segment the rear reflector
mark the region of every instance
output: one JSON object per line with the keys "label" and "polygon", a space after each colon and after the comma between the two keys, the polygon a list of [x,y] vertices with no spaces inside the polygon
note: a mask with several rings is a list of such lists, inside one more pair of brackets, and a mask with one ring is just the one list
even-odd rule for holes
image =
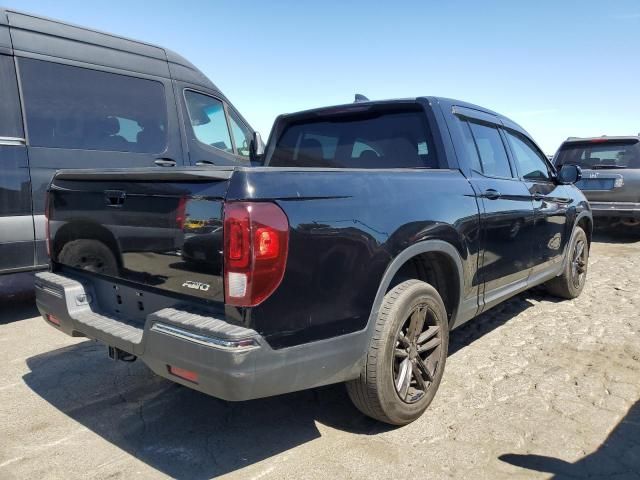
{"label": "rear reflector", "polygon": [[167,365],[169,373],[173,375],[183,379],[194,383],[198,383],[199,376],[196,372],[169,365]]}
{"label": "rear reflector", "polygon": [[58,326],[60,326],[60,320],[56,317],[55,316],[50,314],[46,314],[46,318],[49,322]]}

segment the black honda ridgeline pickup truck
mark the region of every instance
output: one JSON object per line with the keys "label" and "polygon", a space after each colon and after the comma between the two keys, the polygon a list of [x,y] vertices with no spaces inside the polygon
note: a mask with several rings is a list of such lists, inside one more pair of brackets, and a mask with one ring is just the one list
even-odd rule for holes
{"label": "black honda ridgeline pickup truck", "polygon": [[444,372],[450,330],[518,293],[543,282],[550,293],[563,298],[578,297],[585,283],[592,226],[591,207],[573,183],[580,179],[580,168],[568,164],[557,172],[523,128],[495,112],[459,101],[425,97],[407,100],[363,102],[279,116],[262,157],[264,166],[60,171],[50,185],[47,212],[51,272],[37,274],[37,306],[48,323],[69,335],[94,338],[108,345],[110,357],[123,360],[142,359],[156,374],[222,399],[240,401],[345,381],[354,404],[366,415],[398,426],[419,418],[434,397]]}

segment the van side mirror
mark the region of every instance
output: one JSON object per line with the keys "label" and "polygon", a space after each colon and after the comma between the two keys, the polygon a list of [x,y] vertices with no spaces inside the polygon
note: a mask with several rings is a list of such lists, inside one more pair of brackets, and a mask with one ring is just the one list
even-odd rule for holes
{"label": "van side mirror", "polygon": [[264,154],[265,150],[265,145],[262,139],[260,134],[254,131],[250,146],[250,159],[252,163],[256,163],[261,164],[263,159],[262,158]]}
{"label": "van side mirror", "polygon": [[568,164],[564,164],[561,168],[558,174],[558,179],[561,184],[574,184],[579,181],[582,177],[582,171],[580,167],[576,165]]}

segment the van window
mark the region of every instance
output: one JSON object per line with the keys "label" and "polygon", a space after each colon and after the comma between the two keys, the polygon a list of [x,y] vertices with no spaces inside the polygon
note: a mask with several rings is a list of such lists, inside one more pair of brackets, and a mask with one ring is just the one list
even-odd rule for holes
{"label": "van window", "polygon": [[141,153],[159,153],[165,151],[167,144],[167,109],[165,99],[164,86],[160,82],[128,76],[32,59],[20,58],[19,63],[29,141],[30,146],[56,148],[132,152]]}
{"label": "van window", "polygon": [[13,60],[11,56],[0,55],[0,136],[6,137],[23,138],[23,132],[22,119],[20,112],[19,96],[15,71]]}
{"label": "van window", "polygon": [[494,177],[511,178],[512,173],[504,145],[498,130],[496,127],[487,124],[472,122],[470,120],[469,124],[478,150],[483,175]]}
{"label": "van window", "polygon": [[233,154],[231,139],[226,119],[223,103],[215,98],[190,90],[186,90],[185,95],[186,103],[193,131],[197,140],[206,145],[211,146]]}
{"label": "van window", "polygon": [[250,146],[252,139],[252,132],[238,117],[233,110],[229,109],[229,119],[238,155],[245,157],[250,157]]}

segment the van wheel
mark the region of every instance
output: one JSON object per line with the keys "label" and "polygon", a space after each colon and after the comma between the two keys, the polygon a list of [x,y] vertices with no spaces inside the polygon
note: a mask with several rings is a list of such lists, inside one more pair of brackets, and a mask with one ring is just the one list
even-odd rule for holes
{"label": "van wheel", "polygon": [[114,276],[118,274],[118,265],[115,257],[109,248],[103,243],[97,240],[83,239],[72,241],[64,245],[58,257],[58,262],[73,267],[95,273]]}
{"label": "van wheel", "polygon": [[347,391],[353,403],[364,414],[380,421],[395,425],[405,425],[417,419],[427,408],[433,399],[441,381],[447,356],[449,332],[446,310],[440,295],[430,284],[417,280],[408,280],[399,284],[386,294],[381,306],[360,377],[347,383]]}
{"label": "van wheel", "polygon": [[563,273],[559,276],[545,283],[546,290],[552,295],[566,299],[573,299],[579,296],[583,289],[586,281],[589,255],[589,244],[585,231],[580,227],[576,227],[571,243],[568,250],[568,256]]}

